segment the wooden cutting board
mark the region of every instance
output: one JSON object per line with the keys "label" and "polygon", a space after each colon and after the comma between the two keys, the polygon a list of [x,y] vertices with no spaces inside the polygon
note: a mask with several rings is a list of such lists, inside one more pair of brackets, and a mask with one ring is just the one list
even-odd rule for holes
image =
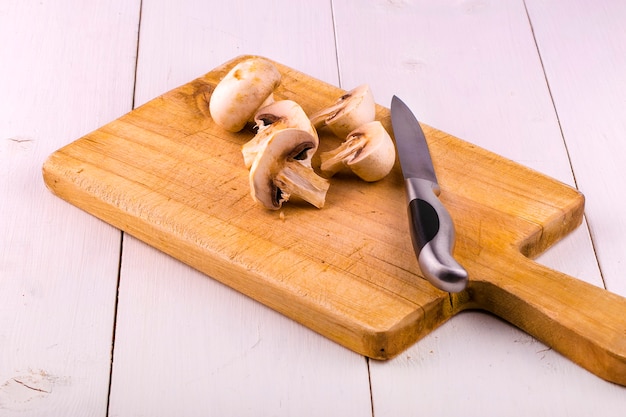
{"label": "wooden cutting board", "polygon": [[[241,146],[254,135],[251,128],[235,134],[221,130],[210,118],[207,104],[213,89],[230,68],[245,57],[238,57],[197,79],[167,93],[53,153],[42,167],[46,184],[56,195],[147,243],[356,352],[378,360],[393,357],[463,309],[482,309],[492,312],[529,333],[600,377],[626,386],[626,299],[538,264],[530,260],[578,226],[583,216],[584,198],[578,191],[550,178],[428,126],[424,127],[442,190],[441,199],[448,208],[457,228],[455,255],[471,274],[468,290],[452,295],[435,289],[421,277],[408,232],[403,179],[397,163],[389,177],[377,183],[366,183],[346,173],[333,177],[324,209],[290,201],[280,211],[269,211],[254,203],[249,193],[248,172],[243,163]],[[308,114],[334,102],[344,91],[277,63],[283,77],[275,97],[298,101]],[[323,129],[319,130],[322,151],[341,142]],[[378,106],[377,117],[392,134],[388,108]]]}

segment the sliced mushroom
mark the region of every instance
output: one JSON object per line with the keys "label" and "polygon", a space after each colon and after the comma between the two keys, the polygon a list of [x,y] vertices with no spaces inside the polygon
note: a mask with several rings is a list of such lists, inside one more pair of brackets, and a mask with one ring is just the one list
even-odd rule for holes
{"label": "sliced mushroom", "polygon": [[332,151],[320,153],[321,164],[320,168],[323,175],[330,177],[346,166],[363,180],[370,182],[377,181],[389,174],[395,162],[396,156],[395,147],[388,133],[379,121],[374,121],[365,124],[350,133],[342,144]]}
{"label": "sliced mushroom", "polygon": [[363,84],[340,97],[334,104],[313,114],[310,118],[312,123],[317,129],[326,126],[338,137],[343,138],[356,128],[375,119],[375,102],[371,90],[367,84]]}
{"label": "sliced mushroom", "polygon": [[312,135],[314,139],[314,146],[305,153],[301,155],[303,164],[311,167],[311,158],[316,151],[319,143],[317,132],[313,127],[307,115],[298,103],[290,100],[280,100],[262,108],[257,112],[254,118],[258,130],[257,133],[250,141],[243,145],[242,150],[245,165],[249,170],[259,150],[264,148],[266,142],[276,131],[288,128],[294,128],[306,131]]}
{"label": "sliced mushroom", "polygon": [[280,130],[270,137],[263,148],[258,154],[250,169],[250,180],[251,194],[254,200],[263,204],[266,208],[274,210],[281,208],[283,203],[289,200],[291,196],[296,196],[319,208],[323,207],[327,191],[329,187],[329,181],[317,175],[311,167],[301,163],[298,159],[311,148],[315,146],[315,139],[309,132],[298,129],[289,128]]}
{"label": "sliced mushroom", "polygon": [[273,92],[280,82],[281,76],[276,66],[264,58],[249,58],[235,65],[217,85],[210,98],[209,109],[212,118],[220,126],[226,130],[233,132],[238,132],[251,120],[258,108],[273,101]]}

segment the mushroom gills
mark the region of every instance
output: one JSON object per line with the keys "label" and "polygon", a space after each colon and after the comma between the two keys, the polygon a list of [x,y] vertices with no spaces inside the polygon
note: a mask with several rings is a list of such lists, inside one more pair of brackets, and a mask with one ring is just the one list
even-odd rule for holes
{"label": "mushroom gills", "polygon": [[313,155],[316,151],[319,143],[319,138],[308,117],[298,103],[290,100],[281,100],[273,103],[258,110],[254,118],[258,130],[255,136],[241,147],[245,165],[249,170],[258,153],[264,149],[267,142],[276,132],[283,129],[292,128],[300,129],[306,131],[312,135],[314,143],[313,146],[307,149],[299,158],[305,165],[310,166]]}

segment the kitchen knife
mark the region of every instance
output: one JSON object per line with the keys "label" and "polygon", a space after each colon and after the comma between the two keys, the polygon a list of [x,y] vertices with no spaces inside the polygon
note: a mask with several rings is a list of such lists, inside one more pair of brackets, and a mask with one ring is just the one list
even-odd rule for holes
{"label": "kitchen knife", "polygon": [[396,145],[405,182],[411,238],[421,271],[429,282],[439,289],[449,292],[460,292],[467,286],[468,273],[452,256],[455,237],[454,225],[448,212],[439,199],[440,190],[425,137],[419,123],[409,108],[397,96],[393,96],[391,104],[391,116]]}

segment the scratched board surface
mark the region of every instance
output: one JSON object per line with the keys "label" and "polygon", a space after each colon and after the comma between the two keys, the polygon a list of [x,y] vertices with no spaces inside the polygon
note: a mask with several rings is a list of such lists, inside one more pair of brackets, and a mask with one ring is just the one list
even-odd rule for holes
{"label": "scratched board surface", "polygon": [[[460,310],[472,307],[490,310],[554,346],[560,342],[549,335],[562,325],[560,317],[547,315],[541,303],[549,301],[540,281],[528,281],[530,277],[555,276],[554,287],[559,289],[563,280],[591,292],[598,291],[572,278],[544,270],[524,256],[536,256],[580,224],[585,200],[579,192],[557,181],[428,126],[423,125],[442,191],[440,198],[448,208],[458,230],[455,254],[471,275],[469,289],[455,296],[435,289],[421,277],[408,232],[403,181],[398,162],[388,177],[376,183],[366,183],[346,172],[333,177],[324,208],[320,209],[291,200],[279,211],[266,210],[253,201],[240,147],[255,135],[251,128],[238,133],[225,132],[211,120],[207,103],[216,84],[238,62],[247,57],[241,56],[178,88],[168,92],[53,153],[43,166],[46,184],[58,196],[239,291],[267,305],[352,350],[379,360],[395,356]],[[333,103],[344,91],[277,63],[283,77],[275,98],[296,100],[308,115]],[[325,129],[319,129],[321,151],[330,149],[342,142]],[[377,118],[393,134],[387,107],[377,106]],[[565,341],[560,351],[587,368],[583,352],[568,352]],[[508,297],[528,315],[524,319],[501,304]],[[609,303],[607,315],[623,310],[622,298],[614,296],[616,305]],[[521,270],[519,282],[506,282],[510,270]],[[578,335],[558,330],[572,342]],[[531,282],[537,288],[528,290],[523,282]],[[624,326],[609,319],[609,326]],[[549,296],[559,301],[560,292]]]}

